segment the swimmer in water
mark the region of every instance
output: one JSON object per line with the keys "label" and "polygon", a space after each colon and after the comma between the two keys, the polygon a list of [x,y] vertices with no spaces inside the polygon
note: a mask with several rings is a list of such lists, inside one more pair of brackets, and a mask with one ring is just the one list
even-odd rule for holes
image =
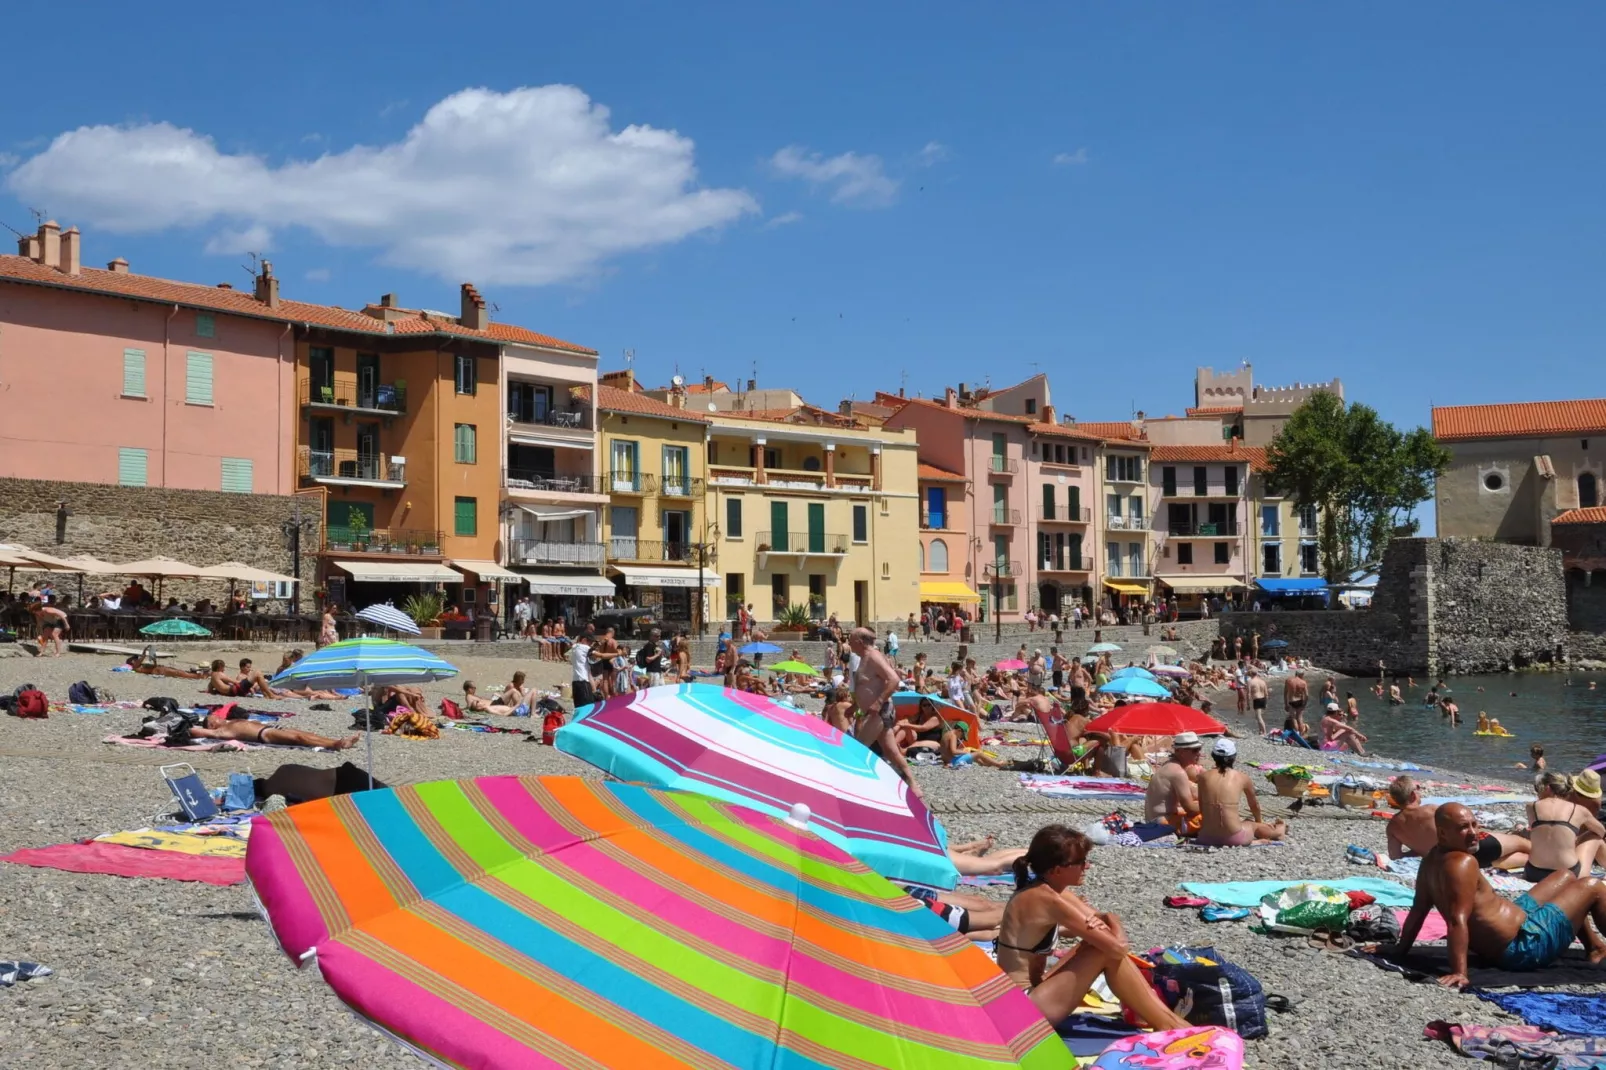
{"label": "swimmer in water", "polygon": [[[1544,749],[1542,744],[1535,743],[1531,745],[1530,750],[1531,767],[1536,771],[1542,771],[1546,769],[1546,761],[1544,755]],[[1517,768],[1530,768],[1530,763],[1518,762],[1513,764]]]}
{"label": "swimmer in water", "polygon": [[1496,735],[1509,735],[1510,733],[1503,727],[1498,719],[1491,719],[1489,722],[1489,730]]}
{"label": "swimmer in water", "polygon": [[1388,700],[1390,705],[1401,705],[1404,701],[1401,694],[1401,690],[1398,684],[1392,684],[1388,690]]}
{"label": "swimmer in water", "polygon": [[1476,730],[1480,732],[1487,732],[1491,730],[1491,722],[1487,712],[1480,710],[1478,715],[1477,728]]}

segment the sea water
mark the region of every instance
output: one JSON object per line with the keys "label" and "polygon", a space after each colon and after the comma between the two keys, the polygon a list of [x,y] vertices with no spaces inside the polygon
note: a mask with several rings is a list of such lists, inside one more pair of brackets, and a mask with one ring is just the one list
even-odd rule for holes
{"label": "sea water", "polygon": [[[1413,689],[1402,689],[1406,704],[1394,707],[1372,694],[1373,680],[1338,680],[1340,700],[1353,691],[1360,709],[1359,730],[1369,738],[1365,749],[1383,756],[1506,779],[1528,779],[1533,771],[1514,768],[1517,761],[1530,764],[1529,747],[1536,742],[1544,745],[1547,768],[1575,773],[1606,752],[1606,671],[1528,673],[1448,677],[1445,682],[1460,710],[1460,725],[1452,729],[1438,710],[1421,704],[1431,682],[1419,680]],[[1479,710],[1500,721],[1512,738],[1474,736]],[[1273,687],[1267,724],[1275,713],[1281,722],[1280,689]],[[1318,732],[1319,709],[1307,712],[1307,722]]]}

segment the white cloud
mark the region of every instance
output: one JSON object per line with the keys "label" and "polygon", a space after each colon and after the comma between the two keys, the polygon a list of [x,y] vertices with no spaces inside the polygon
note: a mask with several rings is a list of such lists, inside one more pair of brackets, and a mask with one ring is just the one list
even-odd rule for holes
{"label": "white cloud", "polygon": [[1089,159],[1088,151],[1085,147],[1081,147],[1073,152],[1059,152],[1052,159],[1052,163],[1057,166],[1078,166],[1086,164]]}
{"label": "white cloud", "polygon": [[20,163],[21,159],[17,154],[6,152],[0,152],[0,170],[10,169]]}
{"label": "white cloud", "polygon": [[205,252],[216,255],[234,255],[250,252],[262,253],[271,251],[273,247],[272,233],[265,225],[253,224],[242,228],[224,230],[211,237],[206,244]]}
{"label": "white cloud", "polygon": [[757,203],[745,190],[698,187],[693,141],[675,132],[637,124],[613,130],[607,109],[573,86],[553,85],[502,92],[465,89],[435,104],[401,140],[275,164],[254,155],[221,153],[211,137],[166,123],[84,127],[64,133],[6,177],[5,188],[25,200],[48,202],[56,213],[116,232],[135,233],[186,227],[217,228],[216,246],[233,248],[242,237],[271,239],[276,228],[303,227],[330,245],[378,249],[381,261],[453,281],[511,285],[544,285],[593,275],[613,256],[683,240],[758,211]]}
{"label": "white cloud", "polygon": [[801,221],[804,217],[802,213],[797,211],[789,211],[771,218],[764,225],[766,229],[774,229]]}
{"label": "white cloud", "polygon": [[331,277],[331,271],[327,268],[314,268],[305,272],[305,279],[312,282],[327,282]]}
{"label": "white cloud", "polygon": [[947,146],[937,141],[929,141],[919,152],[917,158],[920,165],[924,167],[930,167],[948,159],[951,153]]}
{"label": "white cloud", "polygon": [[778,150],[770,160],[771,167],[782,176],[801,179],[813,185],[830,187],[832,202],[857,207],[883,207],[891,204],[896,198],[899,183],[885,175],[881,158],[875,155],[862,155],[850,152],[827,158],[794,145]]}

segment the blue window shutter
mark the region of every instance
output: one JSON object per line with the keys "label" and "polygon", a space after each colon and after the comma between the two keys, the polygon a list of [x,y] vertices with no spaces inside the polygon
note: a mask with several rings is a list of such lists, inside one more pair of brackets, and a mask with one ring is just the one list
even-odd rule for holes
{"label": "blue window shutter", "polygon": [[252,459],[221,458],[221,491],[248,494],[253,493],[253,463]]}
{"label": "blue window shutter", "polygon": [[215,319],[213,314],[196,312],[195,332],[198,337],[215,338]]}
{"label": "blue window shutter", "polygon": [[148,451],[142,448],[120,448],[118,459],[118,484],[125,486],[147,486],[147,461]]}
{"label": "blue window shutter", "polygon": [[209,354],[191,350],[187,355],[186,384],[186,402],[190,404],[205,405],[213,405],[213,357]]}
{"label": "blue window shutter", "polygon": [[135,348],[125,348],[123,356],[123,382],[122,393],[125,397],[146,397],[146,354],[144,350]]}

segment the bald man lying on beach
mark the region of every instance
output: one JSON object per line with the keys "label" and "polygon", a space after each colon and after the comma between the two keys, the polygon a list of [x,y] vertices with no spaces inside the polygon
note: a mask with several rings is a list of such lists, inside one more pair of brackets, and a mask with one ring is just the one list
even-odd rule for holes
{"label": "bald man lying on beach", "polygon": [[[1454,803],[1439,806],[1434,814],[1435,846],[1425,855],[1417,878],[1415,899],[1391,955],[1401,962],[1407,957],[1430,911],[1436,908],[1446,921],[1449,973],[1436,979],[1440,985],[1459,988],[1468,985],[1468,951],[1513,972],[1538,970],[1557,961],[1581,931],[1590,945],[1587,930],[1591,917],[1597,929],[1606,930],[1606,884],[1594,879],[1579,879],[1564,871],[1552,874],[1512,902],[1496,893],[1480,870],[1476,856],[1479,843],[1477,820],[1466,806]],[[1591,948],[1588,959],[1598,965],[1606,956],[1606,948]]]}

